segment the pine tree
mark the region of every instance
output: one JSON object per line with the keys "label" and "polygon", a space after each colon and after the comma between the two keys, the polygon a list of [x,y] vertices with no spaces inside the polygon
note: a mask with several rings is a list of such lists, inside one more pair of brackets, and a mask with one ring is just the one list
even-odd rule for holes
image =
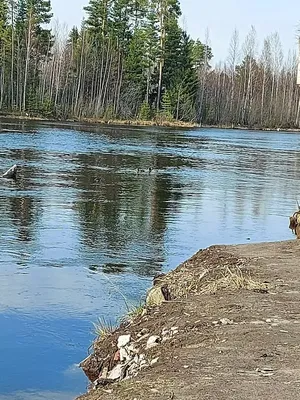
{"label": "pine tree", "polygon": [[169,91],[167,91],[163,94],[162,99],[162,103],[161,107],[160,116],[163,121],[169,121],[173,119],[173,112],[174,108],[172,105],[172,99]]}
{"label": "pine tree", "polygon": [[38,90],[39,68],[40,63],[49,53],[53,44],[52,41],[51,31],[44,26],[50,22],[52,17],[50,0],[18,0],[16,4],[16,17],[15,21],[16,31],[16,38],[17,58],[18,68],[17,72],[18,80],[18,88],[19,97],[18,102],[21,110],[26,111],[27,94],[30,92],[30,98],[32,99],[32,93]]}

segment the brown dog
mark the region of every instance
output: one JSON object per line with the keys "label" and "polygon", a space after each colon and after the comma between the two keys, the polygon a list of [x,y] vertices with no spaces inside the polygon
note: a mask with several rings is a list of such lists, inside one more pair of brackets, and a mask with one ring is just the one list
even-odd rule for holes
{"label": "brown dog", "polygon": [[298,211],[294,213],[293,216],[289,217],[290,221],[289,230],[290,228],[297,237],[297,239],[300,239],[300,211]]}

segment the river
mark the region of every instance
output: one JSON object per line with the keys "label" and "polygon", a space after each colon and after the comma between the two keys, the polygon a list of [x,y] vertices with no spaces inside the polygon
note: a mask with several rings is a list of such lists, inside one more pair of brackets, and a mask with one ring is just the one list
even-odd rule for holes
{"label": "river", "polygon": [[33,122],[8,121],[0,123],[0,170],[4,171],[16,163],[20,166],[17,182],[0,179],[0,327],[0,400],[68,400],[85,391],[87,382],[77,365],[85,356],[94,337],[93,324],[99,318],[113,325],[126,310],[126,304],[137,304],[144,295],[156,273],[172,269],[199,249],[210,245],[281,240],[294,238],[288,228],[288,216],[296,210],[296,198],[300,199],[300,135],[295,133],[202,129],[175,130],[152,127],[139,128],[78,124],[54,124]]}

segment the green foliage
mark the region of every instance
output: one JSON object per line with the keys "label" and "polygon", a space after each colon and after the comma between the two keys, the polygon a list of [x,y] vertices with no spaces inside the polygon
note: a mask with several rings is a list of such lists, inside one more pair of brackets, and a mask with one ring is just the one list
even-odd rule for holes
{"label": "green foliage", "polygon": [[39,107],[39,112],[43,117],[50,118],[55,117],[54,105],[51,98],[50,97],[46,97],[43,102]]}
{"label": "green foliage", "polygon": [[171,121],[173,118],[173,112],[174,108],[172,105],[172,100],[171,93],[167,91],[166,91],[162,97],[161,108],[160,116],[162,120],[167,121]]}
{"label": "green foliage", "polygon": [[107,35],[109,26],[109,12],[112,1],[110,0],[90,0],[89,5],[83,8],[87,12],[87,17],[86,24],[95,34],[100,33],[101,36],[104,37]]}
{"label": "green foliage", "polygon": [[131,305],[128,307],[127,314],[121,317],[120,322],[126,324],[134,322],[134,321],[142,316],[147,311],[145,303],[142,302],[136,305]]}
{"label": "green foliage", "polygon": [[116,118],[116,113],[115,113],[113,105],[108,105],[106,109],[105,110],[103,117],[106,120],[112,120]]}
{"label": "green foliage", "polygon": [[144,101],[146,102],[143,102],[140,108],[139,115],[139,119],[143,121],[146,121],[151,119],[151,108],[148,102]]}
{"label": "green foliage", "polygon": [[51,0],[0,0],[0,60],[1,78],[0,97],[4,108],[8,110],[17,110],[47,117],[59,118],[64,116],[89,117],[102,117],[108,120],[119,118],[138,118],[148,120],[154,117],[154,109],[158,117],[167,120],[173,119],[186,120],[192,118],[196,108],[199,71],[203,65],[211,59],[211,50],[200,42],[191,40],[178,24],[181,13],[179,0],[88,0],[85,9],[87,17],[80,28],[72,28],[65,42],[59,32],[54,36],[48,25],[52,20]]}
{"label": "green foliage", "polygon": [[210,47],[201,43],[200,39],[195,40],[197,41],[191,40],[191,54],[193,65],[195,69],[199,69],[203,67],[206,61],[206,66],[209,67],[209,63],[213,56],[212,55],[212,51]]}

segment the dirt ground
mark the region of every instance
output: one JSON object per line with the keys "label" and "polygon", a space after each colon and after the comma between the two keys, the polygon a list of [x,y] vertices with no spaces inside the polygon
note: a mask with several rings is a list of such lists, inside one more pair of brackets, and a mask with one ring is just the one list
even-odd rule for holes
{"label": "dirt ground", "polygon": [[142,369],[136,377],[92,390],[89,394],[80,397],[79,400],[201,400],[211,399],[224,400],[291,400],[300,399],[300,239],[285,242],[254,244],[234,246],[214,246],[198,253],[164,278],[170,289],[172,300],[164,302],[161,306],[149,309],[145,315],[139,316],[130,324],[123,326],[116,332],[95,344],[95,361],[107,349],[115,351],[113,343],[120,334],[130,333],[135,340],[141,331],[158,336],[164,328],[178,327],[178,335],[148,351],[152,358],[158,357],[158,362],[148,368]]}

